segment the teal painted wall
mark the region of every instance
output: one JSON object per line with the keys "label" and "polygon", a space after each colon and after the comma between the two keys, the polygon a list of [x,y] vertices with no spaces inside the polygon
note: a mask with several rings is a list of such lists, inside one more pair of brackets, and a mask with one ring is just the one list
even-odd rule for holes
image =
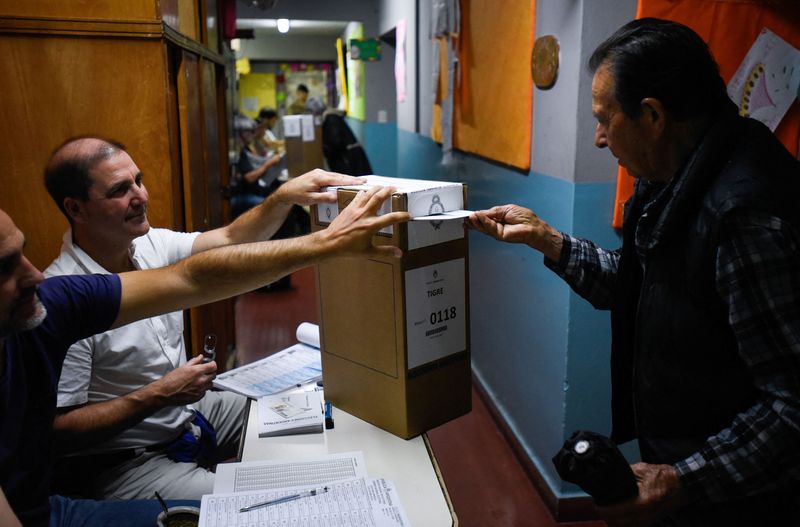
{"label": "teal painted wall", "polygon": [[[565,283],[542,264],[542,255],[526,246],[503,244],[476,232],[470,232],[470,322],[473,368],[542,475],[558,495],[567,496],[579,492],[575,486],[563,484],[554,472],[550,459],[573,430],[581,428],[610,433],[610,386],[608,362],[610,343],[609,317],[607,312],[598,312],[571,291]],[[620,239],[610,226],[614,188],[612,183],[574,183],[534,172],[524,173],[472,156],[457,154],[454,163],[448,166],[441,165],[441,148],[427,137],[397,129],[393,123],[382,124],[350,120],[350,125],[363,144],[376,175],[464,182],[469,186],[469,209],[481,209],[509,202],[529,207],[554,227],[577,236],[590,238],[605,247],[616,248]]]}

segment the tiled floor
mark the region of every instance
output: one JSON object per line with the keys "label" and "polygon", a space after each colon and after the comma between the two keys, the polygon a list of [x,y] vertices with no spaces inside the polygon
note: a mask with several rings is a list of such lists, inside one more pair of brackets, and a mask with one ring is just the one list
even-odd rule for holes
{"label": "tiled floor", "polygon": [[[438,462],[461,527],[552,527],[561,526],[604,527],[603,522],[559,523],[555,521],[511,449],[481,398],[473,389],[473,411],[427,433]],[[311,268],[295,273],[292,277],[292,286],[288,291],[256,292],[241,296],[236,303],[237,360],[242,365],[280,350],[296,342],[294,331],[301,321],[318,322],[317,300],[315,290],[315,274]]]}

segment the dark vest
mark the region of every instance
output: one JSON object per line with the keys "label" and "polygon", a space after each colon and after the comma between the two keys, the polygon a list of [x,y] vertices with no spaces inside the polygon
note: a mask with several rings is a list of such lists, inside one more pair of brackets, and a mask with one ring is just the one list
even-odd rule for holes
{"label": "dark vest", "polygon": [[712,127],[693,153],[680,173],[667,186],[638,181],[633,195],[626,206],[622,249],[617,282],[617,303],[612,311],[612,380],[613,438],[620,442],[635,438],[675,439],[682,452],[674,452],[675,459],[664,459],[660,462],[673,462],[696,450],[708,438],[730,425],[735,415],[751,406],[757,397],[748,369],[738,354],[735,338],[728,322],[728,311],[715,290],[715,266],[720,227],[725,216],[739,207],[760,210],[797,224],[800,193],[800,165],[763,125],[753,120],[730,116]]}

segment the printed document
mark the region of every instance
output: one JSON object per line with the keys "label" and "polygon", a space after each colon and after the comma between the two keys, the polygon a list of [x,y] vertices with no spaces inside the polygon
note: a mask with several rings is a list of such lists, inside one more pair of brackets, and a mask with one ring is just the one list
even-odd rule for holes
{"label": "printed document", "polygon": [[258,398],[258,437],[267,437],[298,434],[319,433],[324,432],[324,409],[321,391],[313,390],[311,391],[290,391],[280,394],[265,396]]}
{"label": "printed document", "polygon": [[405,527],[410,525],[394,485],[390,480],[360,478],[327,484],[327,492],[261,507],[245,512],[239,512],[242,508],[283,498],[319,488],[319,486],[289,487],[265,491],[203,495],[201,503],[200,527],[247,527],[255,525],[320,525],[364,527]]}
{"label": "printed document", "polygon": [[297,336],[299,343],[263,359],[221,374],[212,382],[215,387],[238,393],[253,398],[274,394],[295,387],[299,384],[320,379],[322,374],[321,357],[319,347],[319,326],[304,322],[297,328]]}
{"label": "printed document", "polygon": [[246,492],[297,486],[317,486],[339,480],[368,477],[362,451],[343,453],[331,454],[321,457],[289,461],[260,461],[229,463],[220,463],[217,467],[214,488],[214,493]]}

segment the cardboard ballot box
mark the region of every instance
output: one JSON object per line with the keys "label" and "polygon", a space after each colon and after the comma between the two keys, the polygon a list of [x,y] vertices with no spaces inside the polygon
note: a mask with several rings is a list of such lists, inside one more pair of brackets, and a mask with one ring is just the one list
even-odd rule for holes
{"label": "cardboard ballot box", "polygon": [[317,168],[324,168],[324,160],[322,144],[322,128],[313,114],[283,116],[283,120],[287,167],[291,177],[296,177]]}
{"label": "cardboard ballot box", "polygon": [[[463,219],[434,221],[413,221],[384,229],[375,238],[375,244],[394,245],[404,250],[402,258],[342,258],[320,264],[318,268],[321,349],[325,397],[347,412],[403,438],[409,438],[471,411],[471,377],[468,321],[468,248]],[[367,176],[368,184],[391,185],[398,189],[380,212],[407,211],[416,217],[465,208],[466,188],[462,184]],[[312,230],[324,229],[364,186],[337,188],[338,203],[317,205],[312,212]]]}

